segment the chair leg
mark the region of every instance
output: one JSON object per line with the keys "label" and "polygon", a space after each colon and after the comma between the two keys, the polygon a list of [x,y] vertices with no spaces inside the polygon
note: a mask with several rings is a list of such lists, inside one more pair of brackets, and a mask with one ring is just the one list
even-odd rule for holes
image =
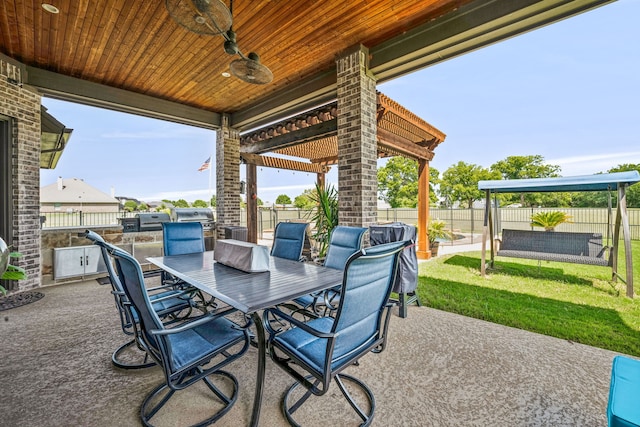
{"label": "chair leg", "polygon": [[134,339],[132,339],[115,350],[112,355],[112,364],[118,368],[131,370],[132,369],[141,369],[151,367],[156,365],[155,361],[149,361],[148,354],[141,352],[136,346],[134,351],[139,351],[141,357],[144,353],[144,358],[142,363],[133,363],[125,362],[122,358],[123,352],[136,344]]}
{"label": "chair leg", "polygon": [[[237,379],[231,374],[221,370],[203,378],[203,380],[207,386],[224,406],[210,417],[195,424],[193,426],[206,426],[214,423],[229,411],[235,403],[237,399],[239,386]],[[151,418],[160,410],[177,390],[170,389],[166,383],[162,383],[153,390],[145,399],[142,404],[140,412],[142,423],[146,426],[153,426],[150,422]],[[222,392],[213,382],[211,377],[215,376],[221,377],[223,381],[230,381],[233,386],[233,389],[229,396]],[[160,396],[164,391],[166,394],[155,406],[151,407],[151,401]]]}
{"label": "chair leg", "polygon": [[[341,374],[334,377],[334,378],[341,391],[351,406],[363,421],[361,425],[362,427],[367,426],[372,422],[375,409],[375,399],[371,391],[366,384],[354,377],[349,375]],[[370,409],[368,414],[363,411],[357,404],[346,389],[343,383],[343,378],[355,384],[363,390],[368,399]]]}
{"label": "chair leg", "polygon": [[[375,399],[371,391],[366,384],[356,378],[349,375],[339,374],[334,377],[335,382],[343,395],[349,404],[354,410],[362,421],[361,427],[369,426],[372,422],[375,409]],[[305,393],[292,404],[289,404],[289,400],[293,393],[297,388],[302,386],[299,382],[295,382],[286,392],[282,402],[282,407],[284,414],[290,425],[296,427],[301,426],[293,419],[293,415],[313,394],[310,390],[306,390]],[[369,411],[364,411],[351,395],[345,386],[343,380],[345,380],[353,384],[362,391],[366,399],[365,403],[369,406]],[[321,382],[316,381],[315,387]],[[313,378],[312,376],[308,376],[307,379]]]}

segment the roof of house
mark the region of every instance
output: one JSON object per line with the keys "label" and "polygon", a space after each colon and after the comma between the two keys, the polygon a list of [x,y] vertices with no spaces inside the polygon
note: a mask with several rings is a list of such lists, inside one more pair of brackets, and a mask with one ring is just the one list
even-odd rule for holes
{"label": "roof of house", "polygon": [[86,203],[119,204],[118,200],[84,182],[81,178],[71,178],[67,179],[59,178],[57,182],[43,187],[41,187],[40,198],[40,203]]}

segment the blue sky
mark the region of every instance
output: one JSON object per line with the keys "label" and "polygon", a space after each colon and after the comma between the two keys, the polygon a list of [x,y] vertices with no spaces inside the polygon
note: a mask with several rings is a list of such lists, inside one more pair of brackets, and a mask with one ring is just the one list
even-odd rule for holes
{"label": "blue sky", "polygon": [[[379,90],[447,134],[447,138],[437,149],[431,165],[442,172],[460,160],[486,167],[508,156],[541,154],[548,163],[560,165],[564,176],[598,173],[623,163],[640,163],[640,26],[636,24],[640,12],[640,0],[621,0],[614,3],[377,86]],[[198,168],[215,150],[216,132],[44,98],[43,103],[56,118],[75,131],[55,170],[41,170],[41,186],[51,184],[59,177],[79,178],[105,193],[138,198],[147,201],[165,199],[207,199],[209,192],[209,171],[198,172]],[[273,202],[280,193],[293,198],[314,185],[316,175],[264,168],[258,170],[258,195],[264,202]],[[327,178],[330,183],[338,182],[335,166]],[[211,186],[215,194],[215,170]]]}

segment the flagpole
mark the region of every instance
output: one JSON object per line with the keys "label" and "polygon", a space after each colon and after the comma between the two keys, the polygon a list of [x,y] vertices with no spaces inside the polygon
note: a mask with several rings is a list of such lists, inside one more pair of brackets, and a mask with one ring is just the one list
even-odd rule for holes
{"label": "flagpole", "polygon": [[213,169],[211,165],[212,155],[210,156],[209,167],[209,205],[211,209],[212,207],[212,169]]}

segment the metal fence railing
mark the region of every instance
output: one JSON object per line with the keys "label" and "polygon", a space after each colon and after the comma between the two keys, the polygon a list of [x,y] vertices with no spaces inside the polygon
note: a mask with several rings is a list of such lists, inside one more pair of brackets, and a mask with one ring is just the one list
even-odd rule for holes
{"label": "metal fence railing", "polygon": [[[496,223],[496,229],[531,229],[530,222],[531,215],[540,211],[561,210],[572,216],[572,222],[563,224],[558,227],[558,231],[589,232],[599,232],[607,237],[608,210],[603,208],[501,208]],[[105,225],[120,225],[119,219],[133,217],[137,212],[120,211],[101,213],[78,212],[66,213],[42,213],[41,218],[43,228],[56,228]],[[484,209],[450,209],[430,208],[430,218],[445,221],[450,229],[463,234],[476,235],[482,233]],[[314,211],[291,208],[260,208],[258,218],[258,232],[259,238],[273,230],[278,222],[283,221],[310,220]],[[378,209],[377,222],[401,222],[413,225],[417,224],[417,209],[403,208],[393,209]],[[631,238],[640,241],[640,209],[628,209]],[[241,212],[241,225],[246,225],[246,212],[243,208]],[[616,219],[612,217],[611,224]]]}

